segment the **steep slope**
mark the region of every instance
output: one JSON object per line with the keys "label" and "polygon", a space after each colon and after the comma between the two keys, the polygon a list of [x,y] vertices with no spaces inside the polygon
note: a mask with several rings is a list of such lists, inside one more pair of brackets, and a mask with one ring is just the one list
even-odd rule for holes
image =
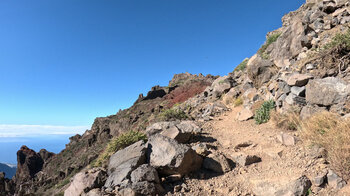
{"label": "steep slope", "polygon": [[[245,61],[234,71],[223,77],[183,74],[175,75],[167,87],[154,86],[146,96],[141,95],[132,107],[107,117],[96,118],[91,128],[81,136],[77,135],[70,138],[70,142],[61,153],[49,157],[31,152],[31,155],[43,160],[42,169],[36,170],[33,175],[26,175],[18,171],[16,175],[22,177],[15,179],[18,195],[50,195],[61,194],[65,191],[65,195],[95,194],[100,195],[154,195],[158,194],[199,195],[307,195],[313,193],[320,195],[346,195],[346,177],[329,163],[320,146],[315,147],[315,152],[305,147],[306,143],[299,136],[300,132],[292,132],[275,128],[271,123],[256,125],[251,119],[255,117],[258,124],[266,122],[270,114],[265,107],[261,109],[263,103],[273,105],[280,117],[292,113],[304,120],[322,111],[330,111],[346,117],[350,112],[350,33],[349,29],[350,15],[350,6],[347,0],[308,0],[301,8],[282,17],[283,27],[267,34],[266,42],[253,57]],[[91,164],[104,150],[110,139],[130,130],[147,132],[149,143],[138,142],[115,153],[103,168],[90,168]],[[280,134],[281,131],[289,133]]]}

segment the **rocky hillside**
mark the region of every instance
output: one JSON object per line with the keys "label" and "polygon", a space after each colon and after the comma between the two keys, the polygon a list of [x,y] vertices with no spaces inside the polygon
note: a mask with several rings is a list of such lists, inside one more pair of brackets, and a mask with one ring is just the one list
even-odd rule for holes
{"label": "rocky hillside", "polygon": [[37,153],[24,146],[17,152],[18,168],[15,177],[10,180],[0,176],[0,191],[1,195],[163,195],[349,195],[347,182],[350,178],[350,154],[348,149],[350,145],[350,118],[350,52],[350,3],[345,0],[308,0],[299,9],[282,17],[283,26],[267,34],[265,43],[254,56],[243,61],[233,72],[221,77],[185,74],[176,74],[167,87],[154,86],[145,96],[141,94],[133,106],[114,115],[95,119],[92,127],[83,134],[71,137],[70,142],[62,152],[55,154],[42,150]]}

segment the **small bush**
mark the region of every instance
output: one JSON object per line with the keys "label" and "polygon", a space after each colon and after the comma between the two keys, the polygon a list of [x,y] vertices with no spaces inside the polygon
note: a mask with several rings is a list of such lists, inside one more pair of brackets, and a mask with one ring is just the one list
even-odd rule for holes
{"label": "small bush", "polygon": [[275,107],[275,102],[272,100],[268,100],[270,101],[265,101],[258,110],[256,110],[254,118],[257,124],[260,124],[268,122],[270,118],[270,111],[274,109]]}
{"label": "small bush", "polygon": [[174,120],[183,120],[188,118],[187,114],[182,110],[177,108],[170,108],[172,109],[168,109],[161,112],[160,115],[161,120],[167,121]]}
{"label": "small bush", "polygon": [[268,37],[267,38],[267,39],[264,45],[258,50],[258,54],[264,59],[268,59],[269,57],[269,56],[266,52],[266,50],[270,45],[276,41],[277,41],[277,40],[281,34],[282,33],[278,32],[274,34],[273,34]]}
{"label": "small bush", "polygon": [[242,97],[239,97],[233,101],[235,102],[233,103],[235,107],[239,106],[243,104],[243,100]]}
{"label": "small bush", "polygon": [[249,60],[248,58],[244,59],[234,70],[234,72],[237,71],[242,71],[246,69],[247,64]]}
{"label": "small bush", "polygon": [[327,153],[327,158],[331,165],[334,170],[342,177],[346,180],[350,180],[350,119],[342,119],[339,115],[329,112],[323,112],[313,116],[302,123],[301,132],[301,137],[311,145],[317,145],[322,147],[326,149]]}
{"label": "small bush", "polygon": [[276,127],[288,130],[292,130],[294,131],[299,129],[300,128],[300,124],[301,122],[299,116],[295,111],[291,111],[285,114],[277,113],[276,111],[272,111],[270,115],[271,117],[272,122],[274,123]]}
{"label": "small bush", "polygon": [[331,41],[323,46],[323,50],[324,48],[325,50],[334,48],[339,47],[345,49],[350,50],[350,29],[345,33],[339,33],[334,36]]}
{"label": "small bush", "polygon": [[100,167],[109,160],[110,156],[112,155],[119,150],[120,150],[138,141],[142,140],[146,141],[147,139],[146,135],[145,134],[140,132],[131,131],[129,132],[122,134],[116,138],[112,139],[108,144],[106,148],[102,154],[98,157],[96,161],[93,162],[92,166],[95,167]]}

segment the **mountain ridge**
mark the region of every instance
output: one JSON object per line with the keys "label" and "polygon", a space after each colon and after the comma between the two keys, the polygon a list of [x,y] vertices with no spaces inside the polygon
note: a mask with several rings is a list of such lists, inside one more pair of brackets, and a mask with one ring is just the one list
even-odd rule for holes
{"label": "mountain ridge", "polygon": [[[140,94],[134,105],[113,115],[96,118],[91,128],[81,135],[72,136],[69,143],[62,152],[55,154],[42,150],[38,153],[24,146],[18,152],[18,168],[14,180],[6,182],[10,187],[5,194],[28,195],[32,194],[43,195],[187,195],[309,195],[313,192],[321,195],[341,194],[346,188],[348,177],[344,169],[335,166],[333,161],[324,155],[324,151],[332,151],[316,144],[314,153],[305,148],[302,133],[295,130],[307,123],[309,119],[320,114],[330,112],[338,118],[346,120],[350,114],[350,58],[348,54],[350,50],[349,32],[350,12],[349,2],[344,0],[308,0],[299,9],[285,15],[282,19],[283,24],[281,28],[268,33],[266,41],[256,54],[241,64],[239,68],[224,76],[176,74],[166,87],[154,86],[146,95]],[[274,128],[268,122],[274,115],[271,111],[275,112],[275,119],[294,114],[303,122],[296,125],[284,118],[280,124],[286,123],[286,129]],[[135,143],[132,135],[124,135],[132,131],[139,132],[147,136],[149,142],[140,141]],[[240,184],[232,188],[226,179],[234,181],[236,176]],[[280,167],[288,172],[284,175],[270,167]],[[103,156],[108,149],[113,149],[111,156]],[[317,131],[324,135],[327,130],[323,127]],[[96,160],[102,160],[99,168],[94,164]],[[270,178],[260,179],[258,174],[264,174]],[[274,171],[274,176],[267,175],[265,171]],[[254,176],[244,175],[254,172]],[[247,177],[246,181],[238,178]]]}

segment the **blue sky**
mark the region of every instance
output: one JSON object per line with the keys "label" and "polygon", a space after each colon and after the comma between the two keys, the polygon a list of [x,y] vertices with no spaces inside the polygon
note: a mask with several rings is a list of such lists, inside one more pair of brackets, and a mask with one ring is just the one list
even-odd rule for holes
{"label": "blue sky", "polygon": [[[248,1],[220,0],[74,0],[49,0],[13,1],[0,0],[0,126],[12,125],[12,130],[16,130],[15,125],[37,125],[66,126],[67,133],[71,133],[71,126],[85,127],[91,125],[95,117],[115,114],[119,109],[130,107],[140,93],[146,93],[154,84],[166,85],[175,73],[183,72],[224,75],[231,71],[246,57],[251,57],[264,42],[266,33],[281,26],[281,16],[300,7],[304,0],[252,0]],[[18,126],[17,131],[24,127]],[[42,133],[42,128],[36,132]]]}

